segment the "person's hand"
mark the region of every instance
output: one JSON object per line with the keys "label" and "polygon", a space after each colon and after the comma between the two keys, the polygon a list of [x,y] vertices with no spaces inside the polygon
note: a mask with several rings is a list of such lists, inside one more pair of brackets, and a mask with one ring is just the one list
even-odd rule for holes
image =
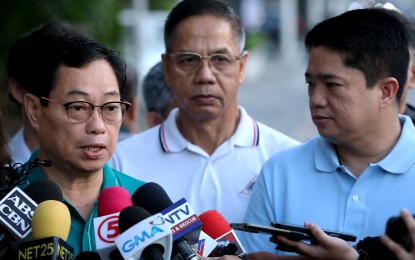
{"label": "person's hand", "polygon": [[291,247],[299,254],[303,256],[308,257],[322,259],[357,259],[359,255],[356,250],[345,241],[341,239],[327,235],[319,226],[313,223],[307,222],[303,225],[309,228],[311,232],[318,242],[318,244],[307,244],[301,241],[296,241],[290,240],[282,236],[274,236],[270,238],[270,241],[278,244],[282,243],[283,244]]}
{"label": "person's hand", "polygon": [[[406,251],[406,249],[386,235],[381,235],[380,239],[385,246],[396,255],[397,258],[403,260],[408,260],[415,259],[415,249],[410,252]],[[408,231],[411,237],[414,244],[414,249],[415,247],[415,222],[414,218],[409,212],[407,209],[402,209],[400,213],[408,229]]]}

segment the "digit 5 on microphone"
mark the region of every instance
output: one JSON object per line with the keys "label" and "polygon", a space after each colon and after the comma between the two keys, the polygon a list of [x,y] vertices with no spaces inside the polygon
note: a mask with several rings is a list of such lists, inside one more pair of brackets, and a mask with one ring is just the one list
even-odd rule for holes
{"label": "digit 5 on microphone", "polygon": [[118,186],[111,186],[104,189],[99,196],[98,201],[98,217],[94,219],[94,228],[96,249],[102,260],[106,260],[111,259],[111,253],[117,248],[114,242],[115,238],[119,235],[119,229],[118,224],[120,212],[125,208],[132,205],[132,200],[129,193],[125,188]]}

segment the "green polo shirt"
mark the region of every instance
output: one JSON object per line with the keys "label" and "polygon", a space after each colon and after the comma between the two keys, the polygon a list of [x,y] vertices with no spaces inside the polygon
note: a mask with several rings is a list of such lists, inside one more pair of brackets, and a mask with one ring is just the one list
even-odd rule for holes
{"label": "green polo shirt", "polygon": [[[98,217],[97,209],[98,201],[95,202],[94,207],[87,221],[85,221],[73,205],[64,198],[63,201],[69,209],[71,216],[71,224],[69,236],[66,242],[74,248],[74,257],[81,252],[88,251],[96,251],[93,221],[94,218]],[[125,188],[132,195],[144,182],[133,178],[110,168],[106,163],[103,169],[103,182],[101,187],[101,191],[106,188],[112,186],[120,186]],[[32,169],[32,170],[27,182],[21,185],[22,189],[27,186],[33,181],[47,178],[40,166]],[[30,160],[35,159],[38,153],[37,149],[31,154]]]}

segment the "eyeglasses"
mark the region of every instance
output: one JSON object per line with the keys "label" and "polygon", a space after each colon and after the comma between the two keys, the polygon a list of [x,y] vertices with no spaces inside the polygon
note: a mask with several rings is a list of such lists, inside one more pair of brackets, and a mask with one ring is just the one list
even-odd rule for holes
{"label": "eyeglasses", "polygon": [[120,122],[131,104],[125,101],[116,101],[104,103],[103,105],[95,105],[89,102],[85,101],[76,101],[63,103],[58,101],[53,100],[43,97],[40,98],[42,99],[57,103],[64,106],[66,108],[66,112],[69,122],[79,123],[86,122],[90,117],[95,107],[100,108],[99,112],[106,123],[113,123]]}
{"label": "eyeglasses", "polygon": [[179,52],[171,54],[167,53],[168,57],[174,58],[175,69],[179,72],[195,72],[201,65],[203,59],[208,59],[211,70],[215,73],[229,73],[233,71],[235,62],[245,56],[246,52],[244,51],[238,56],[227,54],[213,54],[209,56],[203,56],[197,53],[187,52]]}

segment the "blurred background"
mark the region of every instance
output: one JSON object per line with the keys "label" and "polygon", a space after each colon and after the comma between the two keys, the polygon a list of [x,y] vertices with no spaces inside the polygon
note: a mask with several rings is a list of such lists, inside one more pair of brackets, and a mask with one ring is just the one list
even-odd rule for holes
{"label": "blurred background", "polygon": [[[307,88],[304,80],[307,58],[303,45],[304,36],[316,23],[346,11],[350,8],[372,6],[376,3],[391,3],[401,10],[415,22],[415,0],[394,0],[386,1],[364,0],[355,1],[347,0],[222,0],[233,6],[240,15],[244,23],[247,35],[246,48],[249,52],[246,80],[239,92],[239,103],[246,108],[249,114],[257,120],[297,139],[303,141],[315,135],[316,131],[310,119],[308,108]],[[59,18],[83,27],[94,38],[115,50],[119,51],[122,57],[137,68],[140,82],[150,68],[160,60],[160,55],[164,52],[163,29],[165,18],[170,10],[179,0],[63,0],[1,0],[0,17],[0,108],[7,119],[8,133],[11,137],[20,125],[18,108],[8,98],[7,81],[5,63],[9,47],[18,37],[50,19]],[[146,129],[144,104],[141,100],[139,127],[140,131]],[[408,103],[415,103],[415,94],[410,92]],[[142,101],[141,90],[137,93]]]}

